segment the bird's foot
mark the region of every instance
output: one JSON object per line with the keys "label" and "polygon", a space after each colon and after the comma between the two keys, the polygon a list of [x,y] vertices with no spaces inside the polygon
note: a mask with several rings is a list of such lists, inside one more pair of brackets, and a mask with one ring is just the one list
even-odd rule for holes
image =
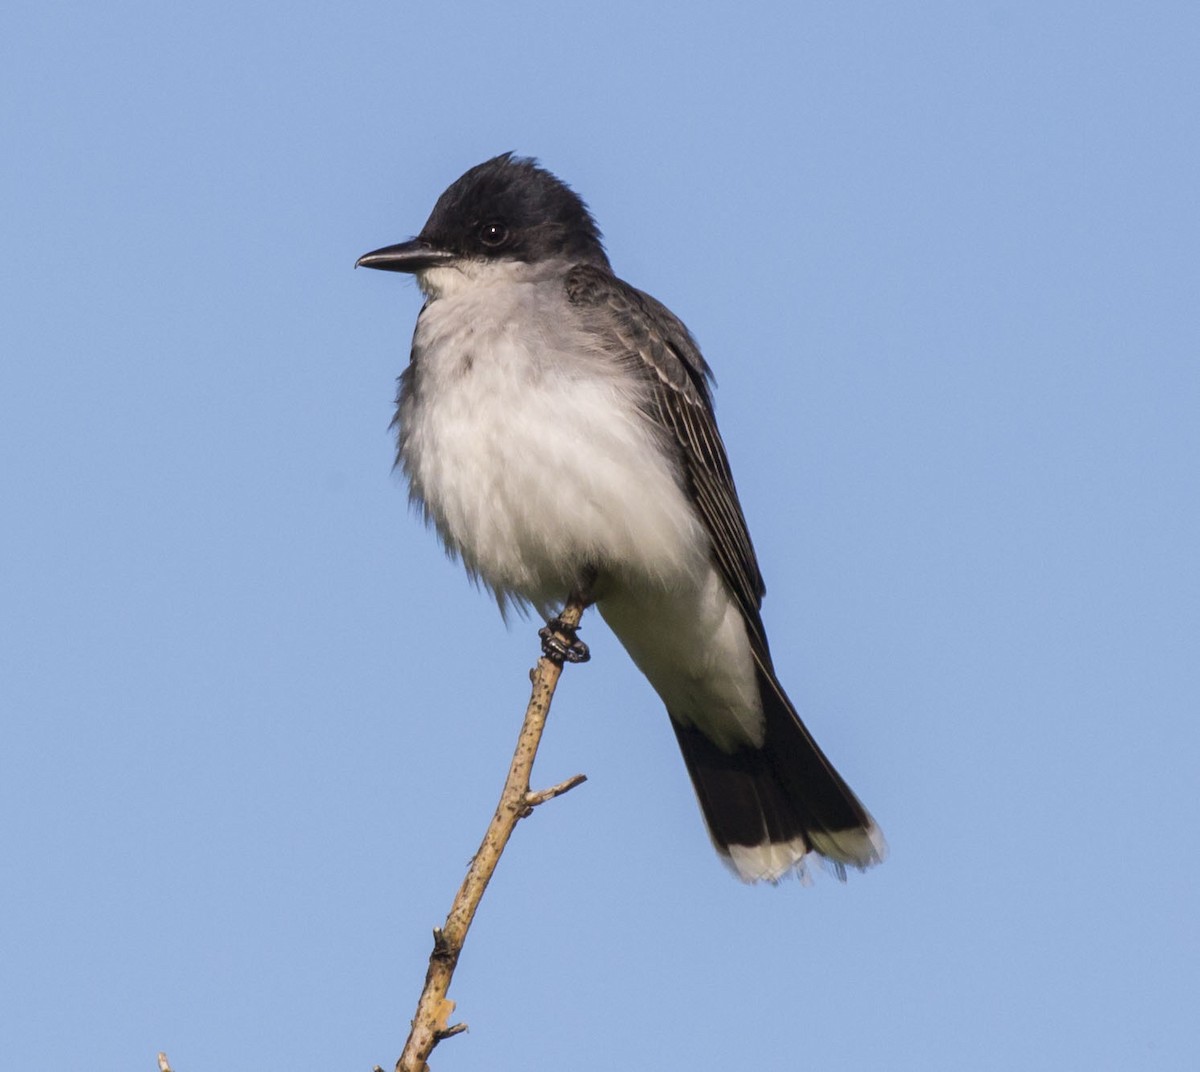
{"label": "bird's foot", "polygon": [[579,627],[568,625],[559,616],[549,620],[546,626],[539,630],[544,656],[561,665],[565,663],[584,663],[590,659],[589,647],[576,636]]}

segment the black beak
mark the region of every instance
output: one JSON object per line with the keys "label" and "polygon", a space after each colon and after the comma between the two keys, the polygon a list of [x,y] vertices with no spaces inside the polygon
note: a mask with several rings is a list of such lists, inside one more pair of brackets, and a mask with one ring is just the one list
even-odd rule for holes
{"label": "black beak", "polygon": [[423,239],[417,238],[409,241],[385,247],[365,254],[356,261],[355,268],[361,266],[389,271],[413,273],[429,268],[446,264],[455,259],[455,255],[445,250],[436,248]]}

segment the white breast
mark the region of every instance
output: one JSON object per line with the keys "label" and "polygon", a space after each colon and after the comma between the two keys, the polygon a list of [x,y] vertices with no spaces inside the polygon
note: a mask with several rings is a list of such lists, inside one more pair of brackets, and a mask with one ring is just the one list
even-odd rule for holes
{"label": "white breast", "polygon": [[448,547],[497,593],[528,600],[541,610],[562,600],[586,564],[616,570],[643,583],[671,586],[707,558],[707,540],[680,488],[678,476],[636,403],[637,384],[592,350],[574,326],[559,282],[499,278],[453,287],[440,284],[419,320],[414,345],[418,358],[403,387],[401,406],[401,460],[415,497],[422,501]]}

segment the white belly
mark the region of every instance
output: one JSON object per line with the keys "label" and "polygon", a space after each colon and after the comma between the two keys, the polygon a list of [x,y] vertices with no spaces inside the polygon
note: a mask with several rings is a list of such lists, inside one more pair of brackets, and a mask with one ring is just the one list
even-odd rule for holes
{"label": "white belly", "polygon": [[762,746],[764,729],[761,701],[745,623],[716,567],[709,565],[690,584],[668,591],[650,591],[628,587],[619,588],[598,603],[599,611],[640,670],[650,682],[675,720],[697,727],[717,745],[729,751],[746,744]]}

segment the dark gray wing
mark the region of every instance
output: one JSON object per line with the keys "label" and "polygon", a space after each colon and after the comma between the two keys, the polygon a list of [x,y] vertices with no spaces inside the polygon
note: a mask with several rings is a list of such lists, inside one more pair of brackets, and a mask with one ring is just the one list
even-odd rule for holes
{"label": "dark gray wing", "polygon": [[567,297],[579,310],[589,329],[602,337],[605,350],[625,354],[632,369],[644,376],[649,388],[647,415],[676,448],[686,487],[701,516],[711,540],[713,556],[765,655],[767,646],[759,612],[765,589],[713,411],[710,389],[711,372],[685,325],[659,301],[590,264],[573,267],[567,278]]}

